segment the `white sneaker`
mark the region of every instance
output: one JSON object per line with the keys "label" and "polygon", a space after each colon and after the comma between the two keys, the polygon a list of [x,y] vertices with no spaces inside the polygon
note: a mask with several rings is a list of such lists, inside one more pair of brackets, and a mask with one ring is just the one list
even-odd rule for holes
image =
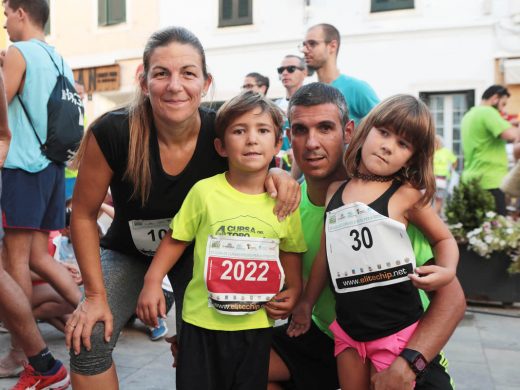
{"label": "white sneaker", "polygon": [[7,355],[0,359],[0,378],[16,377],[20,375],[24,368],[23,364],[25,360],[25,356],[22,352],[18,352],[11,348],[11,349]]}
{"label": "white sneaker", "polygon": [[9,331],[5,326],[1,320],[0,322],[0,333],[8,333]]}

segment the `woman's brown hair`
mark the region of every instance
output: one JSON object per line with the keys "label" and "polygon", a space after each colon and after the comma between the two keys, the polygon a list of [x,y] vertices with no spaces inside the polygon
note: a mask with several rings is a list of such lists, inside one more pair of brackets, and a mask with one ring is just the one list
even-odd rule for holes
{"label": "woman's brown hair", "polygon": [[415,188],[424,192],[418,203],[423,206],[430,202],[435,192],[435,180],[433,172],[433,159],[435,140],[435,128],[433,119],[427,106],[422,102],[413,96],[401,94],[390,97],[378,104],[362,121],[355,131],[344,158],[345,168],[349,177],[354,177],[360,161],[362,146],[370,131],[374,128],[384,128],[402,137],[412,144],[414,152],[407,165],[396,174],[404,182],[408,182]]}

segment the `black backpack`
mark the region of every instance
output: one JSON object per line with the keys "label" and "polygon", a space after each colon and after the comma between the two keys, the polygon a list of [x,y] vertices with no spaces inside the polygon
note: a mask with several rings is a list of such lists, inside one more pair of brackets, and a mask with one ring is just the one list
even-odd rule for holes
{"label": "black backpack", "polygon": [[18,94],[18,99],[40,145],[41,151],[48,159],[57,163],[64,163],[73,158],[78,148],[84,133],[84,108],[80,97],[74,87],[64,74],[64,67],[63,58],[61,58],[62,72],[47,49],[39,45],[46,51],[58,72],[58,76],[54,87],[47,102],[47,135],[46,142],[43,143],[38,135],[27,110],[22,101],[21,97]]}

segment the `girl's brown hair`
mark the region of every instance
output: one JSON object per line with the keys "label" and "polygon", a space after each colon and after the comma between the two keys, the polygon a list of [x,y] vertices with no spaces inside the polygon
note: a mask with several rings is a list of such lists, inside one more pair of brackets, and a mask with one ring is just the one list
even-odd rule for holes
{"label": "girl's brown hair", "polygon": [[[143,55],[143,70],[139,75],[139,85],[136,90],[133,101],[128,108],[129,112],[129,139],[128,162],[124,177],[135,187],[132,197],[141,199],[141,204],[144,205],[149,195],[151,184],[149,141],[151,129],[153,122],[153,113],[149,98],[142,90],[141,86],[146,80],[150,64],[150,59],[155,49],[166,46],[172,43],[177,43],[191,46],[200,54],[202,71],[205,81],[209,77],[206,64],[205,52],[198,38],[190,31],[182,27],[168,27],[153,33],[146,44]],[[84,154],[90,131],[88,132],[81,144],[76,160],[78,166]]]}
{"label": "girl's brown hair", "polygon": [[408,182],[415,188],[424,192],[418,203],[422,205],[428,204],[434,196],[435,190],[435,180],[433,172],[433,156],[435,148],[435,128],[432,116],[427,106],[422,102],[413,96],[401,94],[390,97],[378,104],[362,121],[355,131],[344,158],[345,168],[349,177],[353,177],[358,167],[361,156],[361,150],[364,142],[372,128],[384,128],[402,137],[413,145],[414,153],[406,165],[396,175],[404,182]]}

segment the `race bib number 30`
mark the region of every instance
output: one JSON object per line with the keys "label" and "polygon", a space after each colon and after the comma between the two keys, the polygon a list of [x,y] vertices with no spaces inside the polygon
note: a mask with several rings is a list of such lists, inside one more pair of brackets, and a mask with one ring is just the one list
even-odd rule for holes
{"label": "race bib number 30", "polygon": [[409,281],[408,275],[414,272],[416,262],[413,250],[404,225],[397,221],[382,215],[363,203],[356,202],[342,207],[327,213],[326,226],[327,257],[331,275],[336,293],[346,293]]}
{"label": "race bib number 30", "polygon": [[150,256],[154,255],[161,240],[167,234],[171,220],[171,218],[165,218],[167,219],[147,220],[133,220],[129,221],[129,225],[132,238],[134,244],[139,251],[145,255]]}
{"label": "race bib number 30", "polygon": [[218,311],[225,314],[239,315],[251,313],[258,310],[281,290],[284,282],[284,275],[279,259],[279,249],[278,240],[274,239],[221,236],[209,236],[206,253],[205,266],[205,279],[211,305]]}

